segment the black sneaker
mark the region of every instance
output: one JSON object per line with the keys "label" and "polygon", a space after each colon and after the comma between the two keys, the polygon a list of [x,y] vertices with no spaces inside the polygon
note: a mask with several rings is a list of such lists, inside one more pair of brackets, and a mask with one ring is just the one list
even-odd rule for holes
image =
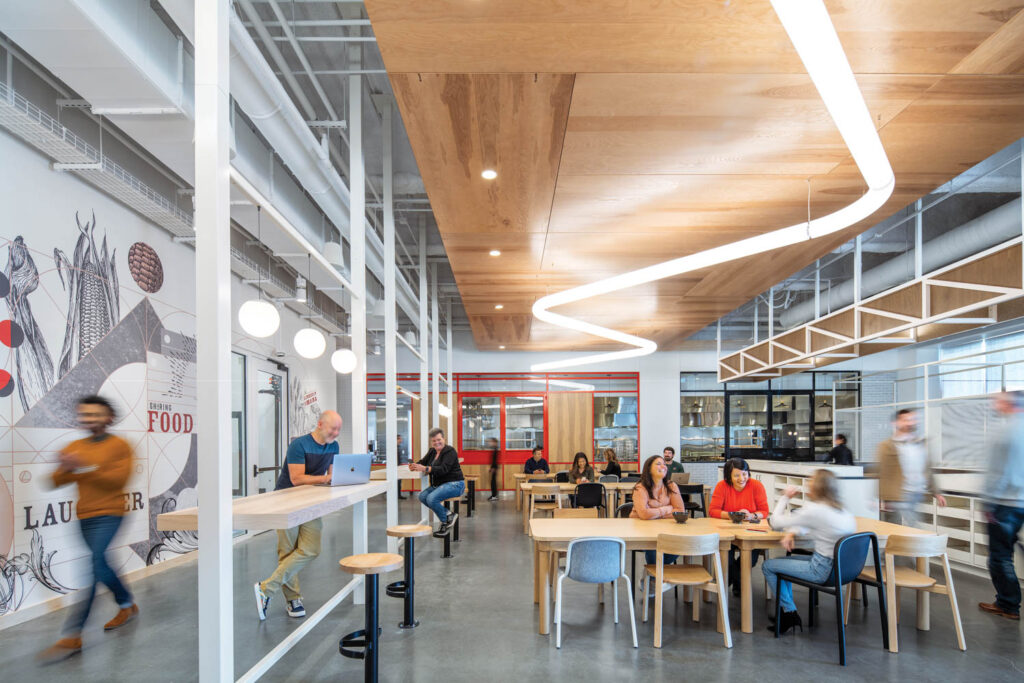
{"label": "black sneaker", "polygon": [[301,598],[290,600],[287,601],[287,610],[288,616],[295,618],[300,618],[305,616],[306,614]]}
{"label": "black sneaker", "polygon": [[498,496],[492,496],[488,498],[488,501],[491,502],[497,501],[499,500]]}
{"label": "black sneaker", "polygon": [[266,613],[271,599],[262,591],[261,584],[258,582],[254,584],[254,590],[258,616],[260,621],[264,621],[266,618]]}

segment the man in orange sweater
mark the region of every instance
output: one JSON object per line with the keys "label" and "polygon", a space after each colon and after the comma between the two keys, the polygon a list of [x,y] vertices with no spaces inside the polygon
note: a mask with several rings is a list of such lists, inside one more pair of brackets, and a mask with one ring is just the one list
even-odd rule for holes
{"label": "man in orange sweater", "polygon": [[59,466],[51,476],[55,487],[75,482],[78,487],[77,513],[84,541],[92,553],[92,577],[85,600],[74,608],[64,628],[63,637],[38,656],[41,661],[48,663],[61,660],[81,651],[81,633],[92,606],[97,583],[102,583],[110,589],[120,609],[113,619],[105,624],[105,630],[113,630],[133,619],[139,612],[130,593],[107,562],[105,553],[121,524],[125,510],[125,486],[130,476],[133,454],[130,445],[124,440],[106,432],[115,417],[115,412],[109,400],[99,396],[87,396],[78,402],[78,417],[80,425],[90,433],[89,437],[69,443],[59,454]]}

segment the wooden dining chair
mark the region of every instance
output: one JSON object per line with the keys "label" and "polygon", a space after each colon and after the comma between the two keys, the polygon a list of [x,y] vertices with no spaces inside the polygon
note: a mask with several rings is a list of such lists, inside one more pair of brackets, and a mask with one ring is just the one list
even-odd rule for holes
{"label": "wooden dining chair", "polygon": [[[654,592],[654,647],[658,648],[662,646],[663,597],[663,585],[682,586],[717,594],[719,615],[721,622],[725,648],[733,647],[728,617],[727,590],[723,580],[723,573],[719,551],[719,534],[684,536],[669,534],[659,534],[656,547],[657,559],[655,564],[645,565],[645,574],[641,594],[644,598],[644,609],[643,622],[647,621],[649,602],[648,587],[653,580]],[[664,554],[671,554],[683,557],[697,557],[712,556],[713,575],[702,566],[685,564],[665,565]],[[699,622],[701,599],[693,598],[693,621]]]}
{"label": "wooden dining chair", "polygon": [[[551,511],[562,508],[560,490],[559,484],[535,484],[531,487],[530,496],[530,502],[528,520],[533,518],[536,511]],[[537,498],[543,496],[553,496],[553,501],[538,501]]]}
{"label": "wooden dining chair", "polygon": [[[888,614],[889,648],[892,653],[898,652],[899,591],[904,588],[946,595],[949,599],[959,650],[966,651],[966,645],[947,553],[948,535],[919,535],[890,535],[887,540],[884,555],[884,580],[887,598],[890,608]],[[938,584],[937,579],[910,567],[896,565],[895,557],[922,558],[942,557],[945,585]],[[848,590],[845,600],[848,606],[850,597]]]}

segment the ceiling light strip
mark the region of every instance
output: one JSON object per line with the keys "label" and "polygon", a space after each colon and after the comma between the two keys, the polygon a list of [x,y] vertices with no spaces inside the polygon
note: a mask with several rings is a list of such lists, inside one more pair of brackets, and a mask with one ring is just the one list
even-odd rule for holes
{"label": "ceiling light strip", "polygon": [[886,203],[894,188],[894,174],[825,6],[821,0],[772,0],[773,6],[867,185],[866,193],[849,205],[825,216],[665,262],[543,297],[533,304],[535,318],[548,323],[634,347],[620,351],[594,354],[532,365],[531,371],[542,371],[649,355],[658,348],[654,341],[551,312],[551,308],[614,292],[802,242],[839,231],[868,217]]}

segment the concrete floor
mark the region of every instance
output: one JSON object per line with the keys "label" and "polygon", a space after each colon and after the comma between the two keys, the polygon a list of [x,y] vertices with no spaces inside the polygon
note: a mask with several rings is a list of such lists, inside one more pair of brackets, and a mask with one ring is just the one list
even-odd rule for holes
{"label": "concrete floor", "polygon": [[[620,624],[613,624],[610,607],[599,606],[595,588],[567,582],[562,650],[555,649],[554,638],[536,634],[536,608],[532,602],[530,547],[511,499],[489,504],[481,495],[477,513],[462,526],[463,542],[454,545],[455,559],[441,560],[439,540],[419,539],[416,552],[418,629],[404,632],[395,626],[402,616],[402,601],[382,595],[381,681],[578,680],[678,680],[684,676],[699,680],[815,681],[950,680],[1024,681],[1021,625],[979,612],[975,603],[993,598],[988,581],[957,572],[957,587],[968,651],[958,651],[946,600],[932,596],[932,631],[919,633],[913,626],[914,596],[904,595],[899,655],[882,650],[876,600],[866,612],[855,600],[848,630],[848,667],[838,667],[833,604],[824,598],[819,609],[820,627],[775,640],[767,630],[760,572],[755,573],[755,634],[740,634],[738,604],[731,605],[734,648],[727,651],[714,627],[714,603],[704,604],[701,624],[690,622],[688,605],[673,612],[674,600],[667,599],[663,649],[652,648],[652,623],[638,623],[639,650],[632,649],[626,602],[620,602]],[[0,632],[0,679],[7,681],[196,681],[196,566],[194,562],[132,584],[141,612],[139,619],[118,632],[104,633],[101,626],[116,611],[108,595],[100,595],[87,628],[83,653],[45,669],[35,665],[31,655],[53,642],[66,615],[66,609]],[[272,605],[266,622],[257,621],[251,589],[254,580],[267,577],[275,565],[275,535],[268,532],[235,547],[235,672],[239,676],[300,622],[287,617],[280,595]],[[263,678],[270,681],[362,681],[361,662],[338,655],[339,636],[362,627],[363,611],[348,601],[337,608]],[[337,567],[337,559],[351,553],[350,512],[344,511],[326,518],[323,554],[301,574],[305,604],[310,613],[350,578]],[[383,501],[370,503],[371,529],[384,529]],[[418,502],[401,502],[402,522],[413,522],[421,516]],[[371,534],[371,550],[382,550],[386,541],[382,532]],[[806,624],[806,593],[798,589],[797,600]],[[398,580],[397,572],[383,581]]]}

